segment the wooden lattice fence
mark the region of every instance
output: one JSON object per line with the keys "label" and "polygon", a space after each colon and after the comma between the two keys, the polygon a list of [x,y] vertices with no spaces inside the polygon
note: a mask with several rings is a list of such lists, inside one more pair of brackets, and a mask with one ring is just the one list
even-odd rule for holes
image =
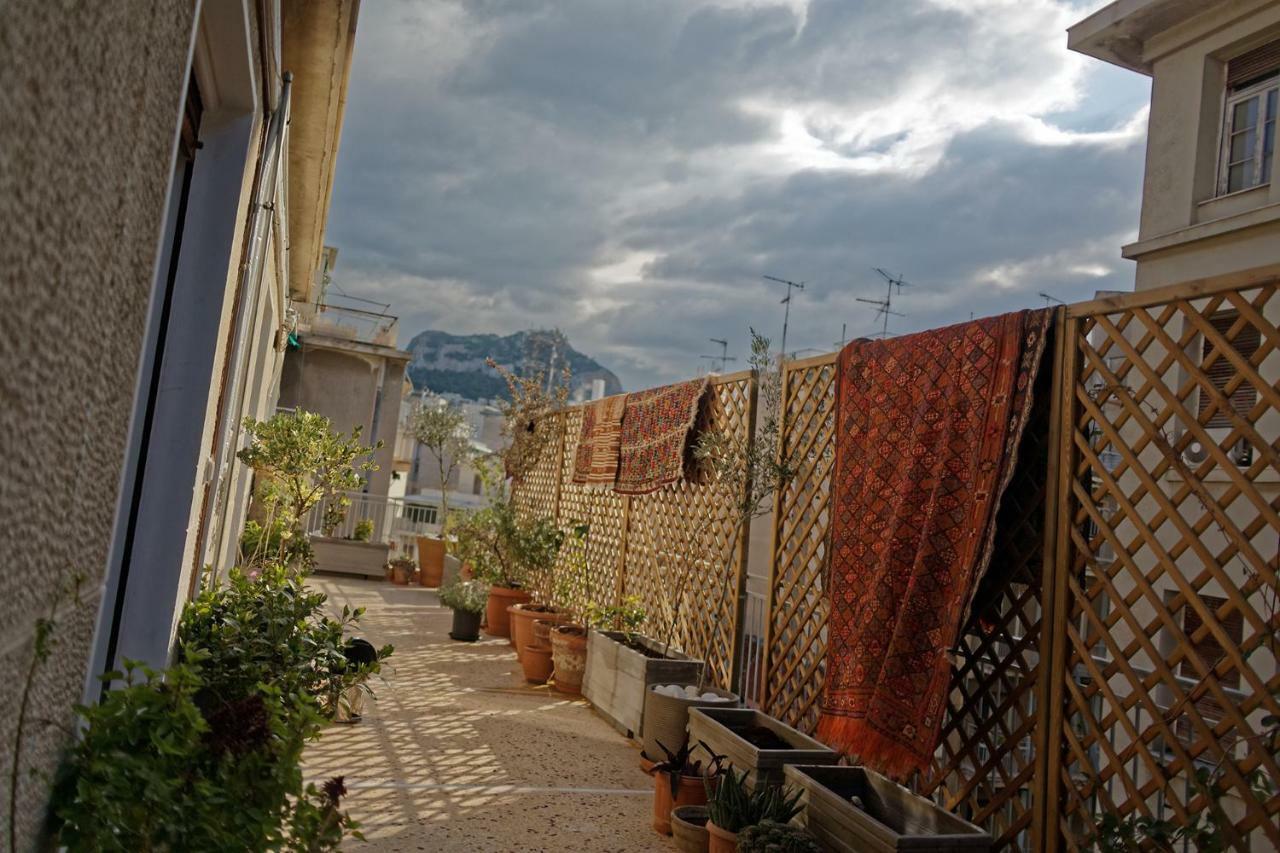
{"label": "wooden lattice fence", "polygon": [[[727,688],[733,678],[737,633],[745,591],[745,562],[748,544],[748,527],[739,523],[736,508],[741,502],[730,486],[709,477],[681,482],[644,496],[621,496],[609,490],[575,485],[571,480],[583,409],[574,405],[539,427],[556,433],[536,467],[518,486],[513,497],[522,514],[554,517],[566,532],[583,523],[590,529],[583,545],[573,540],[562,550],[554,575],[552,600],[581,611],[590,602],[608,606],[635,595],[647,614],[643,631],[662,641],[670,637],[674,648],[707,660],[711,680]],[[750,443],[757,384],[749,371],[713,378],[705,425],[744,443]]]}
{"label": "wooden lattice fence", "polygon": [[[998,546],[976,610],[954,650],[949,712],[933,767],[914,781],[916,789],[991,830],[999,849],[1091,849],[1109,825],[1123,845],[1144,817],[1164,828],[1213,823],[1231,850],[1280,849],[1280,774],[1277,556],[1280,536],[1280,307],[1275,281],[1238,288],[1187,286],[1067,307],[1057,317],[1052,359],[1041,376],[1037,413],[1024,438],[1018,475],[1002,503]],[[786,422],[780,452],[800,458],[800,474],[776,500],[767,621],[764,708],[805,731],[815,729],[824,672],[830,476],[834,446],[834,354],[788,363],[782,388]]]}

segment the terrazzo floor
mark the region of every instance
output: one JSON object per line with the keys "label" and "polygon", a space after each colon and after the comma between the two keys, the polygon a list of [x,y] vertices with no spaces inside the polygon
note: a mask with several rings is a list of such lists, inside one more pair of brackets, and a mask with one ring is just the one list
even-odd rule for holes
{"label": "terrazzo floor", "polygon": [[397,648],[359,724],[330,727],[306,754],[307,777],[316,781],[343,774],[349,791],[344,805],[360,823],[367,841],[350,841],[344,849],[371,851],[439,851],[443,853],[535,853],[555,851],[614,853],[675,850],[673,843],[652,831],[652,780],[638,768],[639,751],[580,699],[574,701],[547,688],[527,685],[508,641],[484,637],[477,643],[458,643],[447,638],[452,616],[431,590],[332,576],[313,576],[309,584],[329,595],[332,608],[366,607],[360,634],[378,646],[390,642]]}

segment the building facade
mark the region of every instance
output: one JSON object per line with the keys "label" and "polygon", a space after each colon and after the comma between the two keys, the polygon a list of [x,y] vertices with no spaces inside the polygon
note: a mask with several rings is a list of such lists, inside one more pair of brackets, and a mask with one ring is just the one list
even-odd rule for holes
{"label": "building facade", "polygon": [[[301,236],[323,232],[359,0],[185,0],[97,4],[21,4],[5,10],[0,37],[0,236],[6,271],[0,290],[5,451],[0,466],[0,506],[4,511],[0,663],[12,689],[5,691],[0,726],[6,744],[19,744],[16,802],[19,848],[34,847],[43,819],[49,783],[72,718],[72,704],[101,696],[99,675],[131,657],[159,667],[168,662],[178,613],[206,574],[229,566],[243,525],[252,473],[236,460],[242,418],[274,412],[294,303],[305,302],[321,253]],[[51,653],[41,661],[33,655],[38,620],[53,620]]]}

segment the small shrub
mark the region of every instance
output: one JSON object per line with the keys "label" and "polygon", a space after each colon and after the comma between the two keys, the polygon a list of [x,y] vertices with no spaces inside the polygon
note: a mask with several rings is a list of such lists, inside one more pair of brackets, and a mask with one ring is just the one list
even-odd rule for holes
{"label": "small shrub", "polygon": [[764,821],[756,825],[747,827],[738,834],[737,849],[738,853],[822,853],[822,849],[813,837],[803,828],[771,821]]}
{"label": "small shrub", "polygon": [[466,580],[456,577],[440,590],[439,595],[442,604],[452,609],[470,613],[478,613],[484,611],[487,603],[489,584],[479,580]]}
{"label": "small shrub", "polygon": [[366,542],[371,539],[374,531],[374,522],[370,519],[362,519],[354,525],[352,537],[354,541]]}

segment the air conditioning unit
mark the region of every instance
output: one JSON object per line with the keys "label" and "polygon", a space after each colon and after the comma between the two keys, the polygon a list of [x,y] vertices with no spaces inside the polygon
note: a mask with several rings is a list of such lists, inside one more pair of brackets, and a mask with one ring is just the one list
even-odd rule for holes
{"label": "air conditioning unit", "polygon": [[1208,457],[1208,450],[1200,440],[1196,439],[1190,442],[1183,452],[1183,456],[1185,461],[1190,464],[1197,465],[1204,462]]}

